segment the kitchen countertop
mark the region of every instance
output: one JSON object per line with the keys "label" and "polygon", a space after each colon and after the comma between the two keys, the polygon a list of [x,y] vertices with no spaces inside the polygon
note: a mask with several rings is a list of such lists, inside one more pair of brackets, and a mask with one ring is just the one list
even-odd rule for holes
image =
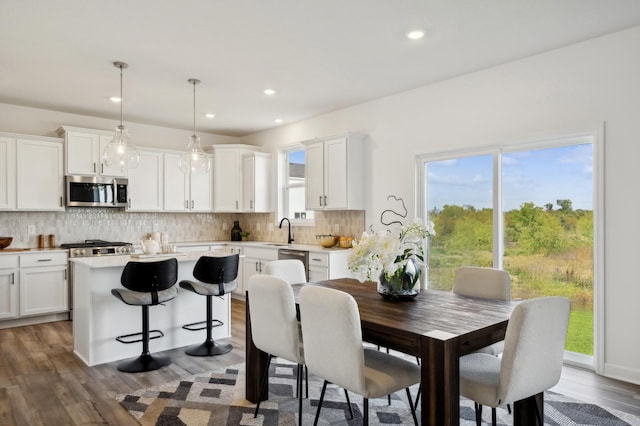
{"label": "kitchen countertop", "polygon": [[205,251],[194,251],[192,252],[182,253],[162,254],[140,257],[120,255],[116,256],[103,256],[87,257],[69,258],[70,262],[85,265],[91,268],[103,268],[122,267],[130,261],[141,262],[153,262],[172,258],[176,258],[178,262],[191,262],[196,261],[202,256],[227,256],[230,254],[225,252]]}
{"label": "kitchen countertop", "polygon": [[68,249],[56,248],[45,248],[41,249],[37,248],[14,248],[8,247],[10,248],[0,249],[0,255],[7,254],[14,254],[12,255],[21,254],[37,253],[50,252],[68,252]]}
{"label": "kitchen countertop", "polygon": [[295,243],[289,244],[281,242],[259,241],[193,241],[189,242],[173,242],[169,243],[179,247],[184,246],[213,245],[223,244],[224,245],[231,244],[246,247],[260,247],[280,249],[304,250],[312,252],[324,252],[348,250],[351,248],[343,248],[338,245],[331,248],[325,248],[319,245],[309,244],[297,244]]}

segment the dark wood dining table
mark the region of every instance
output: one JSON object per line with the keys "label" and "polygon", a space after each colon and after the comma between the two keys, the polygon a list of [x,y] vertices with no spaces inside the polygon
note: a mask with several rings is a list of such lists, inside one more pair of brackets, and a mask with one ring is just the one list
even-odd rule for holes
{"label": "dark wood dining table", "polygon": [[[413,300],[396,302],[383,299],[377,292],[375,283],[370,282],[362,283],[356,280],[344,278],[303,284],[322,286],[347,292],[355,298],[359,308],[364,341],[416,356],[421,359],[421,382],[422,386],[421,415],[421,425],[459,425],[460,398],[459,389],[459,357],[495,342],[503,340],[510,315],[516,303],[465,297],[449,292],[423,289]],[[246,399],[253,402],[266,399],[268,388],[260,395],[260,380],[267,365],[268,355],[256,348],[252,341],[248,300],[251,295],[247,293],[246,324]],[[535,402],[530,399],[514,403],[514,425],[536,425]],[[299,291],[303,285],[293,285],[297,303]]]}

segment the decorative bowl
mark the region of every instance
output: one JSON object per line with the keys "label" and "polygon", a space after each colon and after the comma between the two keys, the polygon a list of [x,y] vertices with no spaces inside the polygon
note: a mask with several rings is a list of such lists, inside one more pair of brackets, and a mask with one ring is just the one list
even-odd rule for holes
{"label": "decorative bowl", "polygon": [[341,248],[351,248],[353,243],[353,238],[351,237],[340,237],[339,240],[339,244]]}
{"label": "decorative bowl", "polygon": [[13,239],[12,237],[0,237],[0,249],[3,249],[9,246],[11,243]]}
{"label": "decorative bowl", "polygon": [[338,243],[339,236],[335,236],[330,234],[323,234],[319,235],[316,235],[316,239],[321,246],[325,248],[330,248],[336,245],[337,241]]}

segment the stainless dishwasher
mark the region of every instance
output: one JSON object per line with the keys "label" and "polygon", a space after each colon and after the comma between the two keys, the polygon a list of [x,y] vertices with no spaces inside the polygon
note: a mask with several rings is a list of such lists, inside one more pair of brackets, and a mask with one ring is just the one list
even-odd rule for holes
{"label": "stainless dishwasher", "polygon": [[284,249],[278,249],[278,260],[287,259],[298,259],[303,263],[307,281],[309,280],[309,252],[304,250]]}

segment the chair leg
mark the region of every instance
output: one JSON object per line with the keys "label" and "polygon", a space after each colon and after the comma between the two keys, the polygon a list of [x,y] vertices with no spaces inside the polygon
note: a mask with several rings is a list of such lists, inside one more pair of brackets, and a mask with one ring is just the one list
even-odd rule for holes
{"label": "chair leg", "polygon": [[320,412],[322,405],[326,389],[328,382],[327,380],[324,380],[323,386],[322,388],[317,410],[314,422],[314,426],[316,426],[318,421]]}
{"label": "chair leg", "polygon": [[212,324],[213,320],[212,305],[213,296],[207,295],[206,298],[206,329],[207,335],[206,339],[203,343],[190,346],[184,352],[192,356],[214,356],[224,354],[229,352],[233,349],[231,344],[216,344],[212,337]]}
{"label": "chair leg", "polygon": [[492,426],[496,426],[496,408],[494,407],[492,407]]}
{"label": "chair leg", "polygon": [[415,426],[418,426],[418,422],[416,414],[416,408],[413,404],[412,399],[409,388],[406,388],[406,390],[407,396],[411,411],[414,421]]}
{"label": "chair leg", "polygon": [[298,390],[297,388],[298,396],[299,413],[298,420],[298,426],[302,426],[302,403],[303,395],[302,397],[303,377],[303,366],[299,363],[297,367],[298,383]]}
{"label": "chair leg", "polygon": [[415,401],[415,407],[418,407],[419,402],[421,395],[421,384],[420,384],[418,389]]}
{"label": "chair leg", "polygon": [[369,415],[368,417],[369,411],[369,402],[368,398],[364,398],[363,401],[363,426],[368,426],[369,422]]}
{"label": "chair leg", "polygon": [[482,411],[482,405],[475,402],[474,403],[475,412],[476,422],[476,426],[480,426],[481,425]]}
{"label": "chair leg", "polygon": [[[267,364],[260,386],[260,391],[259,395],[263,395],[266,383],[268,379],[270,362],[271,362],[271,355],[269,355],[268,358]],[[255,410],[254,414],[254,418],[256,418],[257,417],[261,401],[258,401]]]}
{"label": "chair leg", "polygon": [[304,366],[305,374],[305,383],[306,391],[305,389],[306,396],[305,396],[308,400],[309,396],[309,389],[308,374],[308,370],[306,365]]}
{"label": "chair leg", "polygon": [[346,399],[349,410],[350,416],[349,420],[353,420],[354,416],[348,393],[348,392],[345,388],[344,390]]}
{"label": "chair leg", "polygon": [[171,363],[171,358],[167,356],[156,355],[152,356],[149,349],[150,332],[149,327],[149,305],[142,305],[142,339],[143,347],[141,355],[134,359],[122,362],[117,367],[119,371],[131,373],[144,372],[156,370]]}

